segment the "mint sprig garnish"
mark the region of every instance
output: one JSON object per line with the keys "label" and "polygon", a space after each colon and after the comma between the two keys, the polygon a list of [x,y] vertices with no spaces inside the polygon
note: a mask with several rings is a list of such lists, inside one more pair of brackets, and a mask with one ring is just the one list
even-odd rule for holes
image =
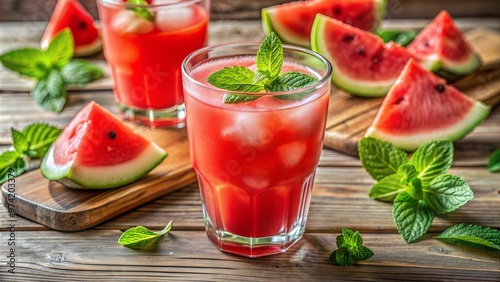
{"label": "mint sprig garnish", "polygon": [[172,221],[170,221],[162,231],[154,232],[145,227],[141,226],[134,227],[127,230],[122,234],[118,241],[118,243],[128,247],[138,248],[143,247],[155,242],[158,239],[166,234],[171,230],[172,226]]}
{"label": "mint sprig garnish", "polygon": [[62,130],[54,126],[44,123],[32,123],[20,131],[14,128],[11,128],[11,134],[13,143],[13,147],[0,153],[0,183],[7,181],[10,167],[14,172],[14,176],[18,176],[25,172],[25,159],[40,159],[46,154],[51,144],[55,141],[62,131]]}
{"label": "mint sprig garnish", "polygon": [[358,147],[359,156],[363,166],[370,175],[379,182],[370,188],[369,196],[374,199],[382,201],[393,201],[393,217],[398,230],[407,243],[415,242],[426,233],[436,215],[454,211],[473,198],[473,193],[468,184],[457,176],[446,174],[453,161],[453,145],[451,141],[433,141],[422,145],[413,154],[409,160],[405,152],[390,143],[382,141],[369,137],[365,137],[360,140]]}
{"label": "mint sprig garnish", "polygon": [[[155,22],[155,18],[153,13],[148,8],[142,7],[128,7],[125,9],[130,10],[132,10],[135,14],[149,21],[154,23]],[[144,0],[127,0],[127,4],[128,3],[135,5],[140,5],[147,6],[148,4],[149,3]]]}
{"label": "mint sprig garnish", "polygon": [[393,42],[397,43],[402,46],[406,46],[410,44],[415,38],[417,36],[418,32],[414,30],[389,30],[385,29],[387,30],[380,30],[377,34],[385,43],[391,41],[395,41]]}
{"label": "mint sprig garnish", "polygon": [[359,260],[365,260],[373,256],[374,254],[371,250],[363,245],[363,239],[358,231],[355,232],[349,229],[343,228],[342,231],[342,235],[337,236],[336,240],[336,244],[338,249],[332,252],[330,256],[329,260],[334,262],[339,265],[344,266],[352,265],[355,262]]}
{"label": "mint sprig garnish", "polygon": [[72,60],[74,52],[74,44],[73,35],[68,27],[59,33],[51,42],[48,47],[44,50],[33,48],[23,48],[6,52],[0,56],[0,62],[7,68],[20,74],[20,75],[36,79],[36,83],[34,89],[32,89],[31,94],[35,102],[42,108],[55,112],[62,112],[68,98],[67,85],[76,85],[81,86],[103,77],[104,73],[100,68],[84,60]]}
{"label": "mint sprig garnish", "polygon": [[[207,78],[207,82],[216,87],[226,90],[252,93],[269,92],[278,92],[295,90],[316,83],[318,79],[309,75],[298,72],[289,72],[281,73],[284,57],[283,49],[281,41],[274,33],[270,33],[263,41],[259,47],[256,58],[256,72],[241,66],[225,67],[218,71],[213,73]],[[223,103],[240,103],[252,101],[261,97],[260,95],[226,93],[223,98]],[[276,98],[286,100],[300,100],[314,92],[310,90],[288,95],[275,95]]]}
{"label": "mint sprig garnish", "polygon": [[496,149],[489,158],[488,163],[488,170],[491,172],[500,172],[500,149]]}
{"label": "mint sprig garnish", "polygon": [[465,245],[466,246],[481,249],[489,249],[500,250],[500,230],[488,227],[470,224],[458,224],[447,229],[438,235],[433,237],[433,238],[441,240],[448,243]]}

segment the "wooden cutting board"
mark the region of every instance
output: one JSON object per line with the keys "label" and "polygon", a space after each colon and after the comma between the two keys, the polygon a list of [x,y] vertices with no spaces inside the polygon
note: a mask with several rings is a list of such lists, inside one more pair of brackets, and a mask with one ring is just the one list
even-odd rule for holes
{"label": "wooden cutting board", "polygon": [[[384,98],[367,98],[355,97],[340,90],[333,90],[331,98],[328,119],[326,128],[324,145],[329,148],[337,150],[353,155],[357,155],[357,146],[358,142],[363,136],[375,117]],[[487,104],[494,106],[500,103],[500,33],[491,30],[483,29],[476,29],[465,34],[467,39],[475,50],[480,54],[484,64],[480,71],[465,78],[453,84],[462,91],[475,99],[481,100]],[[467,142],[466,138],[460,142]]]}
{"label": "wooden cutting board", "polygon": [[[196,177],[191,165],[186,130],[182,129],[160,129],[152,130],[148,128],[137,126],[137,131],[156,143],[167,151],[169,155],[162,163],[141,180],[120,188],[104,190],[85,190],[69,189],[54,181],[49,181],[42,176],[39,169],[30,172],[15,178],[15,194],[14,209],[17,214],[54,229],[64,231],[76,231],[86,229],[159,197],[195,182]],[[2,190],[4,205],[8,203],[8,191],[5,184]]]}

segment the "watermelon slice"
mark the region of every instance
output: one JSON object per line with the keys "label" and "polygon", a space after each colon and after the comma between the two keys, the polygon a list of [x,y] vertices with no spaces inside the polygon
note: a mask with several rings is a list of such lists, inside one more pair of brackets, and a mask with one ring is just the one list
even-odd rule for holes
{"label": "watermelon slice", "polygon": [[305,47],[310,47],[310,39],[311,29],[316,14],[322,14],[339,20],[343,22],[359,28],[370,31],[374,31],[378,28],[379,24],[385,13],[386,4],[386,0],[316,0],[312,1],[298,1],[269,7],[262,9],[262,23],[264,31],[268,34],[273,32],[285,43],[297,45]]}
{"label": "watermelon slice", "polygon": [[482,63],[479,55],[475,53],[471,47],[464,38],[461,32],[457,27],[448,12],[443,10],[434,18],[432,22],[428,25],[420,32],[412,43],[407,47],[409,51],[420,58],[426,64],[433,65],[440,64],[441,69],[453,74],[462,75],[468,74],[480,68]]}
{"label": "watermelon slice", "polygon": [[102,49],[102,41],[93,19],[87,10],[76,0],[58,0],[54,11],[41,40],[41,46],[43,49],[47,48],[52,39],[61,31],[68,26],[73,34],[75,45],[75,57],[79,57],[88,56],[100,52]]}
{"label": "watermelon slice", "polygon": [[490,107],[465,95],[451,85],[447,85],[443,79],[424,68],[414,60],[410,60],[401,74],[385,98],[373,122],[367,131],[366,135],[392,143],[396,146],[408,151],[413,151],[423,144],[435,140],[449,140],[454,141],[462,138],[475,128],[479,123],[487,117],[490,111]]}
{"label": "watermelon slice", "polygon": [[384,44],[382,39],[372,33],[351,26],[329,17],[317,14],[313,25],[311,39],[311,45],[313,50],[326,57],[332,65],[332,81],[337,87],[355,95],[370,97],[378,97],[386,95],[390,88],[397,78],[405,66],[409,59],[415,57],[403,47],[395,43],[391,42]]}
{"label": "watermelon slice", "polygon": [[128,184],[141,178],[163,161],[167,155],[165,151],[154,143],[149,141],[134,131],[115,116],[94,102],[91,102],[80,111],[64,130],[48,151],[41,164],[41,171],[43,176],[49,179],[58,181],[71,188],[111,188]]}

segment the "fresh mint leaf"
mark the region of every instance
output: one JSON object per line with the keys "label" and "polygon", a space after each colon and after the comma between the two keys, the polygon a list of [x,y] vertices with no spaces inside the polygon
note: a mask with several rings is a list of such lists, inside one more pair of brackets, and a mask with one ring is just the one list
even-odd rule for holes
{"label": "fresh mint leaf", "polygon": [[469,224],[458,224],[447,229],[437,236],[432,237],[452,244],[461,244],[470,247],[481,249],[489,249],[500,250],[500,230],[482,226]]}
{"label": "fresh mint leaf", "polygon": [[453,145],[451,141],[439,140],[426,143],[419,147],[411,157],[409,163],[414,165],[419,173],[418,177],[419,177],[422,183],[422,187],[427,187],[434,178],[447,172],[451,166],[453,159]]}
{"label": "fresh mint leaf", "polygon": [[0,153],[0,171],[3,171],[3,169],[7,168],[13,165],[17,159],[21,157],[22,155],[18,151],[12,150],[6,150]]}
{"label": "fresh mint leaf", "polygon": [[224,94],[223,98],[223,102],[226,103],[238,103],[249,102],[257,99],[261,97],[257,95],[253,96],[252,95],[236,94]]}
{"label": "fresh mint leaf", "polygon": [[25,136],[29,143],[29,147],[25,153],[28,157],[33,158],[39,158],[43,157],[48,150],[50,146],[57,138],[61,134],[62,130],[54,126],[44,123],[38,123],[36,122],[29,125],[22,130],[22,134]]}
{"label": "fresh mint leaf", "polygon": [[55,112],[61,112],[63,109],[67,99],[67,92],[64,81],[60,73],[56,70],[52,70],[47,78],[38,81],[34,88],[32,92],[32,96],[39,105],[45,109]]}
{"label": "fresh mint leaf", "polygon": [[62,69],[64,66],[70,62],[73,56],[74,52],[74,41],[72,33],[69,28],[65,28],[60,32],[57,35],[50,43],[48,47],[45,51],[47,55],[51,62],[51,65],[58,69]]}
{"label": "fresh mint leaf", "polygon": [[467,183],[458,177],[453,175],[441,175],[433,179],[427,188],[424,189],[424,198],[426,203],[438,214],[442,214],[454,211],[465,204],[474,197],[473,192]]}
{"label": "fresh mint leaf", "polygon": [[342,235],[337,236],[336,241],[337,247],[338,249],[332,252],[330,256],[330,260],[342,266],[346,266],[351,265],[355,262],[359,260],[364,260],[369,258],[374,255],[372,251],[368,248],[363,245],[363,239],[358,231],[354,232],[350,229],[342,228]]}
{"label": "fresh mint leaf", "polygon": [[[5,182],[9,179],[13,177],[16,177],[20,175],[24,172],[25,163],[23,159],[19,156],[16,156],[18,157],[10,160],[9,159],[9,164],[6,164],[0,165],[0,184]],[[5,152],[0,155],[0,161],[2,161],[2,159],[7,158],[4,154]]]}
{"label": "fresh mint leaf", "polygon": [[253,71],[244,67],[240,66],[234,66],[232,67],[225,67],[218,71],[213,73],[207,78],[207,82],[219,88],[232,91],[251,92],[259,92],[264,90],[264,86],[260,84],[254,84],[254,79],[255,75]]}
{"label": "fresh mint leaf", "polygon": [[275,33],[270,33],[263,41],[260,46],[258,51],[256,60],[257,72],[262,74],[271,80],[272,80],[279,75],[283,62],[283,50],[281,41]]}
{"label": "fresh mint leaf", "polygon": [[422,188],[421,181],[418,177],[418,172],[412,164],[408,163],[401,165],[398,169],[398,173],[401,177],[401,182],[406,188],[406,192],[413,198],[420,201],[423,197],[423,192]]}
{"label": "fresh mint leaf", "polygon": [[394,201],[393,208],[393,217],[396,225],[399,232],[407,243],[411,243],[414,242],[423,236],[429,228],[435,216],[434,212],[423,200],[417,200],[412,197],[405,191],[399,194]]}
{"label": "fresh mint leaf", "polygon": [[376,34],[386,43],[390,41],[393,41],[397,43],[402,46],[406,46],[413,41],[418,33],[417,31],[413,30],[381,30]]}
{"label": "fresh mint leaf", "polygon": [[[153,13],[151,12],[149,8],[137,6],[130,6],[132,7],[127,7],[127,10],[131,10],[137,15],[149,21],[154,23],[155,22],[155,18]],[[138,5],[147,6],[148,4],[149,3],[144,0],[127,0],[127,2],[133,5]]]}
{"label": "fresh mint leaf", "polygon": [[[269,85],[265,85],[266,91],[273,92],[278,92],[294,90],[316,83],[318,81],[316,78],[303,73],[295,72],[287,72],[282,74],[276,79],[272,81]],[[279,95],[282,96],[287,96],[285,95]]]}
{"label": "fresh mint leaf", "polygon": [[372,187],[369,192],[369,197],[381,201],[385,201],[392,202],[396,198],[398,194],[406,190],[406,186],[402,183],[402,176],[398,174],[394,174],[384,178],[379,181],[374,185]]}
{"label": "fresh mint leaf", "polygon": [[11,133],[13,141],[13,146],[16,151],[20,154],[22,154],[29,149],[29,142],[26,137],[23,133],[13,128],[11,128]]}
{"label": "fresh mint leaf", "polygon": [[397,173],[399,167],[403,164],[407,162],[407,156],[404,151],[387,142],[381,141],[371,137],[363,137],[358,144],[358,154],[364,168],[374,179],[378,181],[390,175]]}
{"label": "fresh mint leaf", "polygon": [[20,49],[14,50],[1,55],[0,58],[0,62],[7,68],[20,74],[21,75],[39,79],[44,78],[48,73],[51,68],[50,60],[46,54],[46,53],[39,49],[31,48],[22,48]]}
{"label": "fresh mint leaf", "polygon": [[151,243],[156,239],[163,236],[168,233],[171,229],[172,225],[172,221],[170,221],[164,229],[158,232],[154,232],[142,226],[138,226],[127,230],[122,234],[118,241],[118,243],[128,247],[142,247],[147,245]]}
{"label": "fresh mint leaf", "polygon": [[69,85],[76,85],[81,86],[89,83],[93,81],[104,77],[104,71],[99,67],[87,61],[83,60],[73,60],[64,66],[61,71],[61,74],[65,83]]}
{"label": "fresh mint leaf", "polygon": [[488,170],[491,172],[500,172],[500,149],[498,149],[494,151],[490,157],[488,163]]}

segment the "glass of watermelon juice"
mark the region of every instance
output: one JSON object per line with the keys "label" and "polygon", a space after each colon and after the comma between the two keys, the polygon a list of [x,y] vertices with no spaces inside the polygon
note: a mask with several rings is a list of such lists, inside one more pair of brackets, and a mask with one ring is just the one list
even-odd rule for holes
{"label": "glass of watermelon juice", "polygon": [[[265,93],[241,93],[222,90],[207,83],[206,78],[212,73],[225,67],[239,65],[255,70],[255,58],[259,45],[244,43],[203,48],[189,55],[183,62],[183,79],[187,116],[186,122],[192,163],[197,175],[200,189],[207,235],[220,250],[249,257],[258,257],[284,252],[302,237],[305,228],[316,167],[320,157],[329,102],[331,66],[328,61],[319,55],[304,48],[284,45],[284,62],[282,72],[293,71],[305,73],[318,78],[318,83],[293,91]],[[258,99],[242,103],[223,103],[223,95],[229,94],[257,95]]]}
{"label": "glass of watermelon juice", "polygon": [[98,8],[102,30],[104,54],[111,71],[114,82],[114,88],[115,98],[119,106],[119,112],[122,118],[153,127],[174,126],[183,128],[185,120],[185,110],[183,98],[181,67],[182,60],[191,52],[206,45],[207,39],[207,29],[209,18],[209,0],[148,0],[149,5],[133,5],[121,0],[97,0]]}

